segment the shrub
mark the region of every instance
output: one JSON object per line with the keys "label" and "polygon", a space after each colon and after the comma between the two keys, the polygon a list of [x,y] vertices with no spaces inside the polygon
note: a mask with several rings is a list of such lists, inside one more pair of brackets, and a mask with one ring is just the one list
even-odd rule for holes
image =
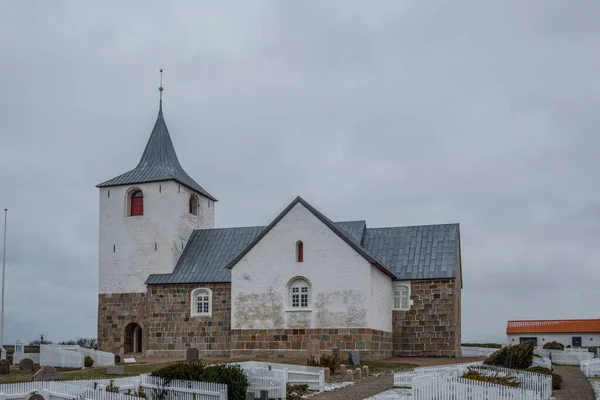
{"label": "shrub", "polygon": [[119,391],[119,387],[114,385],[114,380],[111,379],[109,382],[109,385],[106,386],[105,391],[108,392],[118,393]]}
{"label": "shrub", "polygon": [[468,366],[468,371],[461,378],[467,379],[490,383],[503,385],[513,387],[519,387],[521,383],[517,381],[515,377],[511,375],[501,376],[499,372],[495,372],[495,374],[491,376],[482,375],[480,372]]}
{"label": "shrub", "polygon": [[561,343],[556,341],[552,341],[545,344],[544,343],[543,349],[562,350],[564,350],[564,345]]}
{"label": "shrub", "polygon": [[331,373],[335,373],[339,368],[340,362],[338,356],[337,358],[337,353],[334,352],[331,356],[325,355],[327,354],[322,354],[320,360],[316,361],[314,356],[311,358],[307,359],[307,366],[318,366],[328,368],[330,368]]}
{"label": "shrub", "polygon": [[484,364],[498,366],[507,368],[522,369],[530,367],[532,363],[533,356],[534,344],[530,342],[528,342],[515,345],[509,345],[498,350],[489,356],[484,362]]}
{"label": "shrub", "polygon": [[290,400],[301,400],[303,395],[305,395],[309,393],[308,389],[309,385],[305,384],[301,384],[293,385],[288,384],[286,388],[286,398]]}
{"label": "shrub", "polygon": [[[226,364],[206,366],[200,361],[189,362],[184,361],[171,364],[150,374],[155,377],[159,377],[163,379],[163,385],[167,386],[171,380],[187,380],[219,383],[228,385],[228,400],[245,400],[247,390],[249,383],[245,375],[239,365],[235,364]],[[159,393],[156,397],[161,398]]]}
{"label": "shrub", "polygon": [[89,356],[85,356],[84,361],[84,366],[87,368],[92,367],[93,363],[94,365],[94,360]]}

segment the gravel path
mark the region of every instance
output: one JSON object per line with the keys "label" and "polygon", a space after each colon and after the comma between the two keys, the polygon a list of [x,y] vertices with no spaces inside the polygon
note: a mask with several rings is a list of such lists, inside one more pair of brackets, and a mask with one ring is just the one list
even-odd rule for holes
{"label": "gravel path", "polygon": [[393,388],[393,374],[388,373],[377,377],[372,376],[359,380],[355,384],[328,392],[320,393],[310,397],[311,399],[320,400],[362,400],[386,390]]}
{"label": "gravel path", "polygon": [[562,388],[553,392],[555,400],[594,400],[594,394],[590,383],[577,366],[566,366],[554,365],[554,372],[558,373],[562,378]]}

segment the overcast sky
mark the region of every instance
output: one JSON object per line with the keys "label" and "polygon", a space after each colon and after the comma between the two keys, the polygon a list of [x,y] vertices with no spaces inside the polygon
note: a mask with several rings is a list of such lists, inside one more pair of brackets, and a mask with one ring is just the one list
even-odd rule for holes
{"label": "overcast sky", "polygon": [[182,165],[191,176],[217,198],[216,226],[266,225],[298,194],[334,220],[366,219],[369,227],[460,222],[464,276],[462,341],[502,341],[507,319],[600,318],[600,187],[598,179],[600,135],[600,3],[596,1],[351,1],[101,1],[2,1],[0,15],[0,207],[9,207],[5,313],[5,343],[35,339],[41,332],[51,341],[96,335],[98,255],[98,184],[136,166],[154,123],[158,106],[158,68],[164,68],[164,114]]}

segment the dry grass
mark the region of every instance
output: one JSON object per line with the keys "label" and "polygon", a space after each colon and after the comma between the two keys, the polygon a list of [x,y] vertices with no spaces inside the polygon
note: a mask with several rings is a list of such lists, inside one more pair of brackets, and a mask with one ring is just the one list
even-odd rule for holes
{"label": "dry grass", "polygon": [[[91,368],[82,370],[76,369],[63,369],[59,368],[57,369],[63,380],[107,379],[120,377],[115,375],[105,375],[106,368]],[[167,365],[175,361],[166,361],[157,362],[154,360],[149,362],[140,362],[133,364],[121,364],[124,368],[124,376],[134,376],[146,373],[150,373]],[[395,363],[388,362],[384,361],[361,361],[361,365],[367,365],[372,373],[386,372],[407,369],[415,366],[411,364]],[[0,375],[0,384],[5,383],[12,383],[32,381],[34,373],[41,367],[36,366],[33,372],[20,372],[18,366],[12,366],[11,371],[9,375]],[[285,359],[281,358],[275,359],[261,359],[256,361],[263,361],[275,363],[285,363],[299,365],[306,365],[306,361],[302,359]],[[220,362],[228,362],[249,361],[246,359],[235,359],[225,358],[211,359],[213,358],[204,360],[211,363]]]}

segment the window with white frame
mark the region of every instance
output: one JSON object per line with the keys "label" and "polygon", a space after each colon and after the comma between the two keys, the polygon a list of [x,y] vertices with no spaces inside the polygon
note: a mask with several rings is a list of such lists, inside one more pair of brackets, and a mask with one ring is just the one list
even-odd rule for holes
{"label": "window with white frame", "polygon": [[408,285],[404,284],[394,284],[393,293],[393,309],[408,310],[410,306],[410,290]]}
{"label": "window with white frame", "polygon": [[310,302],[310,284],[306,279],[302,278],[295,278],[290,282],[289,287],[289,305],[291,309],[308,309]]}
{"label": "window with white frame", "polygon": [[192,291],[191,302],[191,316],[212,316],[212,291],[207,288],[200,288]]}

